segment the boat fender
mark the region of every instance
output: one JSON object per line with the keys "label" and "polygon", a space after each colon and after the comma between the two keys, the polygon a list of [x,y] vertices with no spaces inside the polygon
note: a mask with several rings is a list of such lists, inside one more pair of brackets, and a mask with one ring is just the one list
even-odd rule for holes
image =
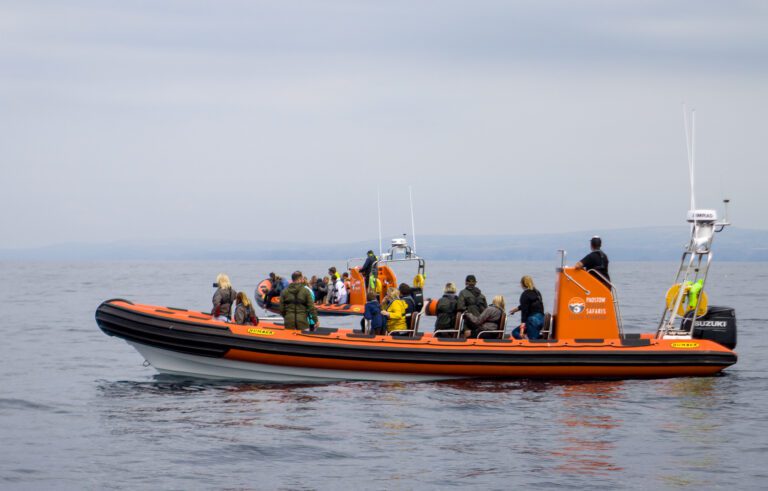
{"label": "boat fender", "polygon": [[413,282],[413,287],[416,288],[423,288],[424,286],[425,278],[422,274],[418,274],[414,277]]}
{"label": "boat fender", "polygon": [[436,315],[436,311],[438,300],[436,299],[427,299],[425,303],[426,303],[427,306],[425,311],[426,315],[430,316],[434,316]]}

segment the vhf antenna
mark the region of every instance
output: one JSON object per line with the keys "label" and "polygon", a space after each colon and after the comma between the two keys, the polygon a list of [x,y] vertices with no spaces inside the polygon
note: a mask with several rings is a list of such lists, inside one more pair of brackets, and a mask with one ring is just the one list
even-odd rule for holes
{"label": "vhf antenna", "polygon": [[410,205],[411,219],[412,231],[413,245],[412,250],[416,253],[416,244],[415,223],[414,218],[413,199],[412,186],[409,185],[409,193]]}
{"label": "vhf antenna", "polygon": [[379,258],[382,254],[382,237],[381,214],[381,194],[380,185],[377,188],[377,195],[378,217],[378,227],[379,249]]}
{"label": "vhf antenna", "polygon": [[689,130],[688,112],[687,105],[683,102],[683,110],[686,145],[688,161],[690,188],[690,210],[695,210],[695,128],[695,109],[690,110],[690,128]]}

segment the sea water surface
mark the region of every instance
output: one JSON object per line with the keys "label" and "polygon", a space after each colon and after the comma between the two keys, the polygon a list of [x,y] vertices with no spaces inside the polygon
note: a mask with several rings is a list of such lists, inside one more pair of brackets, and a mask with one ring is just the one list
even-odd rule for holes
{"label": "sea water surface", "polygon": [[[739,327],[739,362],[720,376],[653,380],[587,381],[472,380],[426,383],[351,382],[314,385],[278,385],[190,380],[158,375],[126,342],[104,335],[96,326],[93,313],[100,302],[116,296],[150,304],[208,310],[216,273],[228,272],[236,288],[249,292],[271,271],[286,273],[300,267],[307,275],[323,274],[331,263],[343,269],[344,262],[154,262],[0,263],[2,308],[0,361],[0,489],[510,489],[514,487],[548,489],[763,489],[768,488],[768,328],[768,263],[715,263],[709,276],[710,303],[736,307]],[[504,294],[509,308],[517,303],[520,276],[531,273],[551,307],[555,264],[540,262],[428,262],[427,296],[437,296],[446,280],[462,284],[465,274],[475,274],[485,295]],[[662,312],[664,294],[676,271],[676,263],[611,263],[611,274],[618,287],[627,332],[653,331]],[[325,326],[352,326],[356,320],[323,318]],[[409,281],[414,272],[399,271]]]}

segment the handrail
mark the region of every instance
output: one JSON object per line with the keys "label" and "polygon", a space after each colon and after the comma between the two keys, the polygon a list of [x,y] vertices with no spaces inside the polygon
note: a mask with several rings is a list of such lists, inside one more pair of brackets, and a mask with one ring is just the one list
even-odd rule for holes
{"label": "handrail", "polygon": [[619,329],[619,333],[620,337],[623,337],[623,320],[620,309],[617,290],[607,277],[606,277],[596,269],[591,269],[587,271],[587,272],[596,276],[605,284],[609,286],[613,299],[614,309],[617,319]]}
{"label": "handrail", "polygon": [[[499,325],[500,329],[496,330],[479,331],[476,337],[477,339],[481,338],[483,334],[489,334],[493,333],[495,334],[502,333],[502,339],[506,329],[507,317],[506,313],[502,313],[503,318],[499,320]],[[503,324],[502,322],[503,319]]]}
{"label": "handrail", "polygon": [[348,272],[350,269],[351,271],[350,262],[353,261],[362,261],[364,262],[367,257],[364,257],[360,258],[351,258],[347,259],[346,264]]}
{"label": "handrail", "polygon": [[448,333],[456,333],[456,338],[460,338],[463,331],[464,320],[465,312],[462,312],[460,316],[455,320],[454,326],[458,325],[457,329],[447,329],[435,330],[432,335],[439,333],[447,332]]}
{"label": "handrail", "polygon": [[584,291],[586,295],[590,295],[590,290],[589,290],[583,286],[573,278],[563,269],[562,273],[565,277],[571,281]]}

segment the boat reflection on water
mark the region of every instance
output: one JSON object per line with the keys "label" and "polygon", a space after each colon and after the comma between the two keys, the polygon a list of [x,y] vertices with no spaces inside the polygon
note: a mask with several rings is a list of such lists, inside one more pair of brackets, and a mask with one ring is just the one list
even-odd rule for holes
{"label": "boat reflection on water", "polygon": [[605,381],[594,383],[583,383],[563,384],[560,394],[562,401],[561,414],[553,418],[552,422],[559,426],[557,433],[560,440],[560,449],[553,451],[553,456],[561,462],[555,468],[560,472],[586,474],[601,474],[624,470],[614,460],[618,429],[622,426],[622,420],[616,417],[616,399],[621,399],[624,386],[624,381]]}
{"label": "boat reflection on water", "polygon": [[[698,379],[691,378],[669,380],[659,387],[659,395],[662,399],[675,401],[672,412],[660,429],[664,434],[667,441],[672,442],[682,451],[669,454],[668,469],[660,469],[659,478],[664,486],[687,487],[706,485],[706,481],[700,478],[702,472],[721,472],[723,463],[731,456],[727,446],[721,444],[728,439],[721,429],[724,423],[723,416],[718,410],[731,405],[731,391],[726,387],[729,383],[728,377],[710,377]],[[697,452],[695,458],[689,456],[687,449]]]}

